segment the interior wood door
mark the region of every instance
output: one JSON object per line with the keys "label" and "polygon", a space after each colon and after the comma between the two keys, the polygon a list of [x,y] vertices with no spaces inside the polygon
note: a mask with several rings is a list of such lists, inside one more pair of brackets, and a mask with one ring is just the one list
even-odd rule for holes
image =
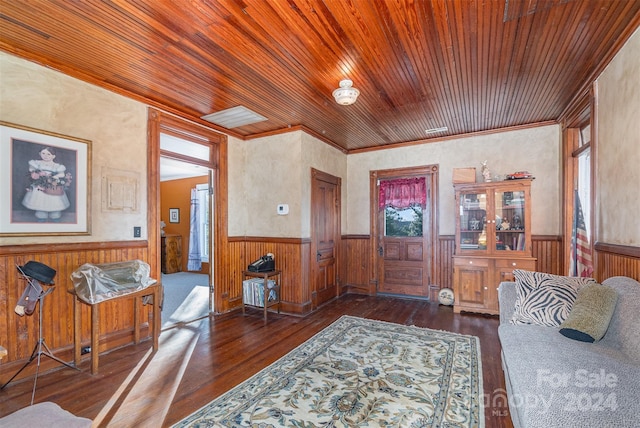
{"label": "interior wood door", "polygon": [[313,309],[338,296],[339,292],[337,281],[337,253],[340,237],[340,223],[341,201],[340,197],[341,179],[314,169],[312,170],[311,211],[311,252],[310,256],[311,276],[311,297]]}
{"label": "interior wood door", "polygon": [[[437,211],[436,201],[434,196],[437,192],[437,181],[438,169],[435,164],[430,166],[372,172],[372,177],[376,182],[372,187],[375,196],[371,208],[376,213],[372,217],[372,224],[377,241],[374,257],[377,268],[377,293],[384,293],[429,298],[429,287],[433,278],[436,228],[435,215]],[[399,236],[403,234],[394,233],[385,208],[378,208],[379,197],[378,193],[380,182],[385,179],[392,180],[416,177],[425,177],[426,190],[425,199],[425,204],[419,216],[421,224],[414,223],[413,236]],[[402,223],[407,220],[404,213],[397,219]],[[410,213],[412,209],[406,209]]]}
{"label": "interior wood door", "polygon": [[381,241],[382,257],[382,269],[378,292],[385,293],[427,297],[429,293],[428,286],[428,260],[425,253],[424,237],[395,237],[383,236]]}

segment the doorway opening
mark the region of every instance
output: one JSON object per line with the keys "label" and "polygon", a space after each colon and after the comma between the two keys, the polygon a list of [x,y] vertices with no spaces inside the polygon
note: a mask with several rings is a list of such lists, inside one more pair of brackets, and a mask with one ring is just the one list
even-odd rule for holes
{"label": "doorway opening", "polygon": [[[160,157],[160,203],[161,235],[160,241],[161,267],[161,276],[164,292],[161,320],[163,329],[186,323],[208,316],[212,311],[213,295],[213,282],[211,264],[211,224],[213,201],[211,169],[204,166],[173,158],[165,154]],[[164,140],[170,136],[161,133],[161,145]],[[183,141],[180,147],[187,143]]]}
{"label": "doorway opening", "polygon": [[[174,161],[193,166],[197,165],[204,168],[208,175],[208,186],[210,199],[207,205],[209,209],[208,224],[205,229],[209,233],[208,242],[208,264],[204,263],[200,273],[208,275],[208,314],[217,313],[227,309],[228,296],[227,283],[222,280],[226,277],[226,268],[223,264],[223,258],[219,255],[224,249],[228,239],[227,232],[227,137],[211,129],[150,107],[148,119],[149,141],[148,167],[150,176],[148,206],[150,207],[148,220],[150,263],[155,276],[161,278],[161,223],[163,217],[170,219],[164,221],[168,226],[172,220],[190,223],[190,193],[186,205],[182,207],[170,205],[162,213],[161,200],[160,162]],[[189,256],[188,236],[191,232],[187,231],[185,241],[180,248],[184,249],[184,258]]]}

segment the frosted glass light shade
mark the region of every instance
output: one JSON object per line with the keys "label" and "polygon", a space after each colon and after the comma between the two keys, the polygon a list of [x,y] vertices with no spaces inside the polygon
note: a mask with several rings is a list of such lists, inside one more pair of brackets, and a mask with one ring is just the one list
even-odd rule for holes
{"label": "frosted glass light shade", "polygon": [[337,103],[341,105],[349,105],[354,104],[360,92],[358,89],[352,87],[353,83],[351,80],[346,79],[339,82],[340,88],[333,91],[333,95]]}

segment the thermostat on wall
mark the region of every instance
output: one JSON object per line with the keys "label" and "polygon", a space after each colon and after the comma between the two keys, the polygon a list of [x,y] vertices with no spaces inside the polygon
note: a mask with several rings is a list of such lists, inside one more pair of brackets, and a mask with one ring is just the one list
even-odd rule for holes
{"label": "thermostat on wall", "polygon": [[289,212],[289,208],[288,204],[281,204],[277,205],[277,213],[280,215],[287,215]]}

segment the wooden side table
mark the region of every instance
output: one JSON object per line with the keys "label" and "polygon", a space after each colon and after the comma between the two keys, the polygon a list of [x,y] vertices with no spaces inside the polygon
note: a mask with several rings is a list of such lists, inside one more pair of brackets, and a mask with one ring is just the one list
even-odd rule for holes
{"label": "wooden side table", "polygon": [[[243,315],[245,315],[245,308],[246,306],[264,309],[263,310],[265,326],[267,323],[267,318],[268,308],[277,305],[277,313],[280,314],[280,309],[281,297],[280,293],[281,287],[281,270],[272,270],[274,271],[263,272],[243,271],[243,303],[242,307]],[[263,278],[264,296],[264,305],[262,306],[245,303],[244,294],[244,280],[249,278]],[[275,290],[276,296],[276,300],[269,303],[269,294],[270,290]],[[275,278],[275,285],[272,289],[268,288],[268,282],[269,278]]]}
{"label": "wooden side table", "polygon": [[134,303],[133,307],[134,313],[134,341],[136,344],[140,342],[140,322],[139,311],[142,304],[142,298],[146,296],[152,296],[153,300],[152,323],[150,327],[153,343],[153,350],[158,351],[158,338],[160,330],[160,308],[159,304],[161,296],[161,284],[158,282],[141,290],[130,293],[92,304],[81,300],[73,289],[67,291],[74,296],[74,362],[77,368],[81,360],[81,305],[84,304],[90,306],[91,318],[91,374],[98,374],[99,342],[100,331],[99,320],[100,304],[122,299],[133,299]]}

